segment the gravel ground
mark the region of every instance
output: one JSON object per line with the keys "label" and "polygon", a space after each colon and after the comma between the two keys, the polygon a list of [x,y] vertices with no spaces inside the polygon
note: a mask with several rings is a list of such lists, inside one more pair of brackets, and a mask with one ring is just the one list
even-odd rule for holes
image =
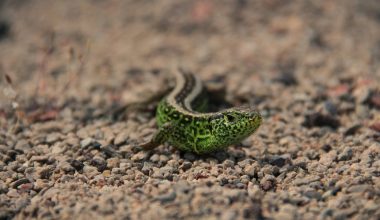
{"label": "gravel ground", "polygon": [[[46,218],[51,219],[244,219],[380,219],[380,4],[377,0],[297,1],[272,0],[250,1],[80,1],[4,0],[0,5],[0,219]],[[168,69],[176,65],[184,66],[199,75],[214,95],[213,105],[216,109],[248,103],[256,105],[264,117],[264,123],[256,133],[243,142],[224,151],[204,156],[178,152],[173,146],[161,146],[151,152],[140,152],[132,145],[148,136],[155,130],[154,110],[157,103],[154,97],[168,88]]]}

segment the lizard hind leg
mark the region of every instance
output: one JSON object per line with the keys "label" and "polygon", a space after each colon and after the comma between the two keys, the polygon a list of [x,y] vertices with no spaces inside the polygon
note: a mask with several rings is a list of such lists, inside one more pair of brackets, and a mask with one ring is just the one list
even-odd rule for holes
{"label": "lizard hind leg", "polygon": [[174,130],[174,127],[172,123],[166,123],[158,129],[153,135],[153,136],[150,141],[137,145],[145,150],[151,150],[159,146],[167,141],[168,141],[169,137]]}

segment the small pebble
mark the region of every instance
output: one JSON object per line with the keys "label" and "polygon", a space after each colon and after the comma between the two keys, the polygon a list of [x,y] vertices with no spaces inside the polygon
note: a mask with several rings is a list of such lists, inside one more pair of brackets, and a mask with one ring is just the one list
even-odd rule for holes
{"label": "small pebble", "polygon": [[91,138],[87,138],[83,140],[80,142],[81,147],[84,148],[89,146],[95,141]]}
{"label": "small pebble", "polygon": [[345,147],[343,151],[339,154],[337,159],[339,160],[337,161],[345,161],[351,159],[351,158],[353,154],[353,152],[351,148],[349,147]]}
{"label": "small pebble", "polygon": [[83,169],[84,165],[83,163],[77,160],[70,160],[70,165],[76,169],[77,171],[81,171]]}
{"label": "small pebble", "polygon": [[223,163],[223,165],[225,169],[228,168],[233,168],[235,164],[234,161],[230,160],[225,160]]}
{"label": "small pebble", "polygon": [[185,171],[191,168],[192,167],[192,163],[187,161],[183,162],[183,163],[181,167],[181,169]]}
{"label": "small pebble", "polygon": [[111,169],[119,166],[120,161],[119,158],[111,158],[107,159],[107,168],[110,168]]}
{"label": "small pebble", "polygon": [[20,179],[17,180],[11,184],[12,186],[12,188],[16,188],[23,184],[30,183],[30,181],[28,179],[24,178]]}
{"label": "small pebble", "polygon": [[118,133],[114,140],[114,144],[118,146],[123,144],[127,141],[129,136],[129,132],[126,130],[121,131],[123,132]]}
{"label": "small pebble", "polygon": [[305,120],[303,124],[304,126],[309,127],[318,127],[327,126],[335,129],[339,127],[340,126],[340,122],[338,118],[330,115],[327,115],[319,113],[312,113],[314,114],[307,115],[305,116]]}

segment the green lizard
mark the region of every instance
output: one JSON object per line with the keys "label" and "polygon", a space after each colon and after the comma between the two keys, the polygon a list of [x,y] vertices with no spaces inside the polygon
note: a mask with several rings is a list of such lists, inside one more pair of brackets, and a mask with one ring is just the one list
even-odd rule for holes
{"label": "green lizard", "polygon": [[207,106],[207,99],[205,96],[205,90],[200,79],[190,73],[180,69],[176,75],[176,86],[170,94],[160,102],[157,108],[156,117],[157,123],[159,128],[150,141],[139,145],[144,149],[152,149],[166,142],[176,147],[181,150],[201,154],[209,153],[215,151],[220,150],[232,144],[236,144],[253,133],[261,124],[262,118],[259,112],[255,110],[250,106],[242,106],[211,113],[204,113],[198,112]]}

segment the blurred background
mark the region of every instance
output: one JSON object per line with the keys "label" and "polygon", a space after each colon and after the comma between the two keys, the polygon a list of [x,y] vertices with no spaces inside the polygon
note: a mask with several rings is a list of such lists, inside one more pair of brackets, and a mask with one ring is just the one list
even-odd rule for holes
{"label": "blurred background", "polygon": [[[339,77],[365,77],[371,75],[379,75],[380,56],[379,21],[380,5],[377,0],[308,1],[300,0],[294,1],[272,0],[250,1],[157,1],[101,1],[95,0],[68,2],[64,1],[22,0],[1,0],[0,5],[0,49],[1,71],[10,75],[19,93],[30,94],[34,90],[49,94],[49,88],[55,91],[75,77],[80,81],[80,88],[73,86],[74,90],[86,89],[95,83],[105,83],[110,81],[113,86],[126,80],[126,71],[137,69],[147,70],[165,68],[172,65],[183,65],[207,78],[207,74],[246,73],[264,77],[263,81],[295,74],[299,77],[306,77],[324,84],[338,84],[333,80]],[[2,93],[1,100],[5,98]]]}

